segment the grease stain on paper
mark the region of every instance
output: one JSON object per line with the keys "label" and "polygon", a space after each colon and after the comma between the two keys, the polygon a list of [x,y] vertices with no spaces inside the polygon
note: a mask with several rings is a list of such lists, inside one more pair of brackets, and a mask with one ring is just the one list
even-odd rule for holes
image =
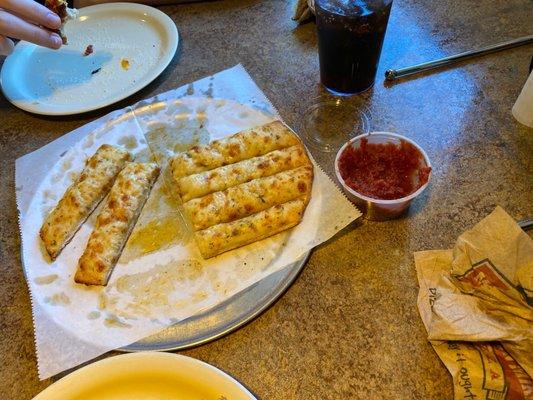
{"label": "grease stain on paper", "polygon": [[169,158],[180,152],[185,151],[196,145],[207,144],[210,140],[210,135],[205,126],[205,122],[206,118],[205,114],[196,114],[194,119],[190,119],[186,116],[181,116],[170,124],[159,124],[148,131],[145,136],[152,151],[160,165],[164,166],[168,162]]}
{"label": "grease stain on paper", "polygon": [[38,285],[47,285],[53,283],[56,279],[57,281],[58,275],[56,274],[51,274],[49,275],[41,276],[34,278],[34,283],[36,283]]}
{"label": "grease stain on paper", "polygon": [[163,175],[155,184],[151,194],[144,207],[136,225],[126,245],[120,260],[126,263],[146,254],[165,249],[181,243],[185,243],[190,240],[190,236],[186,222],[179,210],[179,203],[173,195],[168,191]]}
{"label": "grease stain on paper", "polygon": [[45,202],[49,200],[56,200],[57,198],[56,194],[50,190],[46,190],[43,192],[43,196],[45,200]]}
{"label": "grease stain on paper", "polygon": [[184,234],[183,230],[175,218],[166,218],[162,219],[158,219],[150,220],[143,226],[136,229],[135,234],[132,234],[128,242],[128,246],[140,250],[140,255],[150,253],[160,249],[168,247],[170,244],[177,243],[183,238]]}
{"label": "grease stain on paper", "polygon": [[[173,118],[171,119],[180,119],[188,117],[192,111],[188,105],[179,100],[176,100],[169,103],[164,106],[165,115]],[[163,126],[169,122],[159,122],[159,126]]]}
{"label": "grease stain on paper", "polygon": [[60,181],[63,177],[65,175],[61,174],[54,174],[51,179],[52,184],[53,183],[56,183]]}
{"label": "grease stain on paper", "polygon": [[65,293],[61,292],[60,293],[56,293],[51,296],[45,297],[44,302],[53,306],[65,306],[70,305],[70,299]]}
{"label": "grease stain on paper", "polygon": [[88,136],[87,136],[82,147],[83,149],[87,149],[93,146],[94,144],[94,135],[92,134]]}
{"label": "grease stain on paper", "polygon": [[135,149],[138,147],[138,143],[136,137],[132,136],[125,136],[120,139],[117,143],[120,145],[124,146],[126,149],[131,150]]}
{"label": "grease stain on paper", "polygon": [[202,264],[197,260],[181,260],[155,266],[144,272],[122,276],[109,286],[100,296],[100,304],[104,306],[106,310],[117,316],[128,318],[138,316],[147,317],[164,316],[170,318],[178,310],[188,304],[201,302],[207,299],[209,295],[206,287],[201,285],[197,290],[193,289],[188,293],[183,293],[183,287],[188,287],[190,283],[199,281],[206,272]]}
{"label": "grease stain on paper", "polygon": [[122,321],[115,315],[111,314],[104,320],[104,324],[106,327],[113,328],[131,328],[132,326]]}
{"label": "grease stain on paper", "polygon": [[91,311],[87,316],[87,318],[91,320],[98,319],[100,317],[101,313],[98,311]]}
{"label": "grease stain on paper", "polygon": [[196,113],[200,115],[198,116],[204,120],[206,119],[207,104],[200,104],[196,109]]}
{"label": "grease stain on paper", "polygon": [[65,160],[62,165],[62,171],[68,171],[72,166],[72,162],[69,158],[68,160]]}
{"label": "grease stain on paper", "polygon": [[112,121],[107,121],[104,126],[99,129],[95,136],[96,139],[100,139],[101,138],[109,132],[111,128],[111,122],[114,122]]}

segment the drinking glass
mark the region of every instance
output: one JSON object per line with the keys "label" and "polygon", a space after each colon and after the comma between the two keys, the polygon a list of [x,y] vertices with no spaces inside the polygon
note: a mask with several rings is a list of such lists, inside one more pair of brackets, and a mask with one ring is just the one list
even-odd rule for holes
{"label": "drinking glass", "polygon": [[320,67],[320,78],[322,83],[329,91],[339,95],[348,95],[362,92],[373,86],[392,4],[392,0],[315,0],[315,9],[318,38],[318,47]]}

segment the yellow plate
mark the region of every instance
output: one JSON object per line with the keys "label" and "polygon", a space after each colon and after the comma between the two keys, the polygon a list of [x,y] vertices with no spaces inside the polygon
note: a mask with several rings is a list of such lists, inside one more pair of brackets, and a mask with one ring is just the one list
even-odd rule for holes
{"label": "yellow plate", "polygon": [[147,352],[142,352],[112,357],[93,363],[70,374],[50,386],[34,398],[34,400],[150,400],[219,400],[223,399],[232,400],[257,400],[254,396],[241,384],[227,374],[208,364],[189,357],[169,353]]}

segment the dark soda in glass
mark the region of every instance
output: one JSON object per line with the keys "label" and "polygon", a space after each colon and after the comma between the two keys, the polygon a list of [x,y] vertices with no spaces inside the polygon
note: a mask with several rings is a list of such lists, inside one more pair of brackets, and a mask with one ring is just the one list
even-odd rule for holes
{"label": "dark soda in glass", "polygon": [[355,94],[366,90],[374,84],[375,77],[392,4],[392,0],[315,0],[315,9],[318,37],[318,45],[321,82],[326,88],[338,94]]}

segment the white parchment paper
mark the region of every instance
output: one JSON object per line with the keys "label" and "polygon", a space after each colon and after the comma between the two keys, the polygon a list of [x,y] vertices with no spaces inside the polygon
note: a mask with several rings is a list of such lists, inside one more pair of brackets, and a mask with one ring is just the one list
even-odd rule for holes
{"label": "white parchment paper", "polygon": [[[67,134],[46,146],[17,160],[16,165],[16,189],[20,218],[23,263],[31,294],[34,320],[39,376],[43,379],[80,364],[108,351],[127,345],[218,304],[298,259],[315,246],[327,240],[361,215],[316,164],[312,195],[302,222],[292,230],[204,261],[187,234],[151,252],[135,253],[128,244],[106,288],[94,287],[90,288],[74,283],[72,278],[99,209],[86,222],[56,260],[52,263],[45,256],[38,232],[46,213],[53,207],[83,167],[84,160],[103,143],[118,144],[131,151],[139,161],[155,157],[163,167],[167,158],[187,145],[205,142],[280,118],[278,113],[242,67],[239,65],[212,76],[144,101],[124,110],[117,111]],[[151,224],[175,218],[177,224],[180,216],[165,198],[166,181],[163,174],[155,186],[135,229],[140,231]]]}

